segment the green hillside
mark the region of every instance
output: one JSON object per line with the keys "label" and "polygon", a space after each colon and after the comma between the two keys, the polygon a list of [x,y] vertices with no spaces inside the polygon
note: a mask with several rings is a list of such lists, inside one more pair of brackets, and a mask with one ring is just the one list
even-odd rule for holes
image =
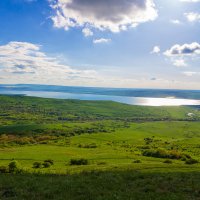
{"label": "green hillside", "polygon": [[131,199],[171,199],[199,199],[200,195],[199,185],[200,181],[200,125],[199,120],[200,112],[198,107],[148,107],[134,106],[112,102],[44,99],[32,97],[12,96],[0,96],[0,199],[65,199],[76,200],[89,199],[94,200]]}

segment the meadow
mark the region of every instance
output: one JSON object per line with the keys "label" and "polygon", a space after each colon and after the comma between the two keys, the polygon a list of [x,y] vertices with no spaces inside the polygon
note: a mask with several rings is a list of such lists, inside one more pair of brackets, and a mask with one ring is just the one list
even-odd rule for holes
{"label": "meadow", "polygon": [[107,199],[200,199],[200,122],[200,111],[198,107],[191,106],[169,107],[148,107],[134,106],[112,102],[45,99],[33,97],[13,96],[2,96],[0,98],[0,199]]}

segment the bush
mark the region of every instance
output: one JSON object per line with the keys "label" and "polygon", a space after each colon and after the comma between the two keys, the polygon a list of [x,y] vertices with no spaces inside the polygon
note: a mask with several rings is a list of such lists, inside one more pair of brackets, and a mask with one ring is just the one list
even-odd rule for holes
{"label": "bush", "polygon": [[171,164],[172,164],[172,160],[166,159],[168,160],[166,160],[162,163]]}
{"label": "bush", "polygon": [[20,170],[20,165],[17,161],[13,161],[9,163],[8,168],[10,173],[18,173],[22,170]]}
{"label": "bush", "polygon": [[141,160],[134,160],[133,163],[141,163]]}
{"label": "bush", "polygon": [[52,164],[49,162],[45,162],[42,164],[44,168],[48,168],[51,167]]}
{"label": "bush", "polygon": [[52,165],[54,165],[54,161],[52,159],[48,159],[43,162],[47,162],[51,164]]}
{"label": "bush", "polygon": [[139,149],[146,150],[151,148],[148,146],[138,146]]}
{"label": "bush", "polygon": [[88,165],[88,160],[86,159],[71,159],[70,161],[70,165]]}
{"label": "bush", "polygon": [[181,161],[186,161],[187,159],[184,155],[181,159]]}
{"label": "bush", "polygon": [[103,161],[101,162],[97,162],[97,165],[106,165],[107,163]]}
{"label": "bush", "polygon": [[153,141],[153,139],[151,138],[144,138],[144,140],[146,144],[147,145],[151,144]]}
{"label": "bush", "polygon": [[8,173],[9,171],[8,167],[4,166],[0,166],[0,173]]}
{"label": "bush", "polygon": [[97,148],[97,145],[94,143],[90,144],[84,144],[86,145],[79,144],[78,147],[81,148]]}
{"label": "bush", "polygon": [[185,154],[182,153],[177,151],[173,150],[168,151],[164,149],[159,149],[155,150],[149,149],[151,150],[147,150],[143,152],[143,156],[152,157],[161,158],[176,159],[180,159],[184,157],[188,158],[192,158],[189,155]]}
{"label": "bush", "polygon": [[189,165],[193,164],[197,164],[199,162],[195,159],[189,158],[191,159],[187,159],[185,162],[185,164],[191,164]]}
{"label": "bush", "polygon": [[33,164],[33,168],[42,168],[42,163],[40,162],[34,162]]}

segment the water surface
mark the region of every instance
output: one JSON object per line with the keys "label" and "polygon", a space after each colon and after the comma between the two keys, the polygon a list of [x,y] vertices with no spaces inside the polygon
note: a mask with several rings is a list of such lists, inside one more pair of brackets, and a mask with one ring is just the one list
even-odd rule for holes
{"label": "water surface", "polygon": [[161,98],[141,97],[137,97],[117,96],[106,95],[86,94],[77,94],[73,93],[57,92],[36,91],[15,91],[3,90],[1,91],[0,92],[2,94],[15,94],[29,96],[39,97],[46,98],[67,99],[89,100],[97,100],[112,101],[129,104],[131,105],[150,106],[171,106],[192,105],[200,105],[200,100],[190,99],[180,99],[171,97],[169,98]]}

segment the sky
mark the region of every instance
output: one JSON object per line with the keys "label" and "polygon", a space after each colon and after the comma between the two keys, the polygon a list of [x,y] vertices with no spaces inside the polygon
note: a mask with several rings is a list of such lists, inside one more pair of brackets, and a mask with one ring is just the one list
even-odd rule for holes
{"label": "sky", "polygon": [[110,87],[131,88],[197,89],[200,90],[200,0],[0,0],[0,84],[14,84],[21,83],[78,86]]}

